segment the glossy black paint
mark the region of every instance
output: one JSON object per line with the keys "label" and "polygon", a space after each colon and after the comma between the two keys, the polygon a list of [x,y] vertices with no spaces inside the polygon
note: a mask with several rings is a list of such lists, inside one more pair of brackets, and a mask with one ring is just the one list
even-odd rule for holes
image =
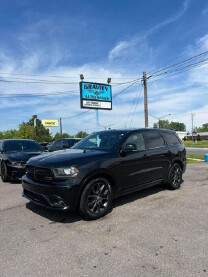
{"label": "glossy black paint", "polygon": [[[113,189],[113,197],[115,197],[155,185],[166,181],[168,176],[169,170],[174,163],[179,163],[184,173],[186,166],[186,153],[184,145],[178,140],[177,145],[169,145],[163,136],[163,132],[176,133],[172,131],[156,129],[140,129],[138,130],[120,130],[102,131],[105,132],[121,132],[124,134],[122,139],[111,151],[104,151],[80,149],[69,149],[46,154],[30,159],[27,164],[37,167],[53,169],[56,168],[68,168],[72,166],[78,168],[79,172],[77,177],[72,177],[65,180],[59,180],[54,177],[51,183],[45,183],[38,180],[31,180],[27,175],[23,176],[22,182],[23,188],[23,196],[40,205],[51,208],[64,210],[65,209],[75,210],[79,204],[81,193],[88,182],[93,179],[99,177],[104,177],[108,179]],[[125,151],[126,143],[127,139],[132,135],[140,133],[143,134],[150,131],[155,132],[159,132],[160,136],[164,139],[164,146],[151,149],[144,149],[136,151]],[[62,207],[56,207],[51,204],[50,197],[56,197],[61,199],[66,205]]]}
{"label": "glossy black paint", "polygon": [[59,139],[55,141],[51,144],[49,144],[46,146],[46,150],[48,150],[50,152],[54,151],[61,150],[65,149],[70,148],[75,144],[81,140],[78,138],[61,138],[63,139]]}
{"label": "glossy black paint", "polygon": [[[8,176],[9,180],[20,180],[25,173],[25,166],[27,161],[32,157],[39,155],[43,152],[43,150],[36,142],[32,140],[22,139],[3,139],[5,140],[0,140],[0,166],[3,162],[4,163],[6,164]],[[39,148],[39,150],[33,151],[32,152],[28,151],[28,152],[13,151],[7,152],[9,151],[5,151],[5,146],[6,142],[16,143],[17,142],[22,142],[20,141],[29,142],[33,144]],[[1,165],[0,167],[0,176],[1,174]]]}

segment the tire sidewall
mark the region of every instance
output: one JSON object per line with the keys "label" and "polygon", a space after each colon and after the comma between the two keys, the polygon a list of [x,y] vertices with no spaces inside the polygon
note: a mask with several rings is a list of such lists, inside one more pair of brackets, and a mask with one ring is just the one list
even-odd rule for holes
{"label": "tire sidewall", "polygon": [[[181,166],[177,163],[176,163],[172,165],[170,169],[168,177],[168,181],[167,183],[169,188],[173,190],[176,189],[180,188],[182,180],[182,171]],[[172,182],[172,177],[171,179],[173,171],[177,168],[176,167],[180,169],[180,181],[181,179],[180,183],[174,184]]]}
{"label": "tire sidewall", "polygon": [[[89,182],[84,189],[81,196],[80,200],[79,209],[81,214],[87,219],[94,220],[104,216],[110,211],[112,204],[112,189],[110,183],[107,179],[103,178],[97,178],[90,181]],[[94,184],[99,181],[104,183],[108,186],[109,192],[109,199],[107,207],[104,211],[99,214],[97,214],[90,212],[88,208],[86,199],[89,191]]]}
{"label": "tire sidewall", "polygon": [[[2,160],[1,167],[1,179],[3,182],[7,182],[8,180],[7,167],[5,162],[3,161]],[[4,173],[2,176],[2,167],[4,167]]]}

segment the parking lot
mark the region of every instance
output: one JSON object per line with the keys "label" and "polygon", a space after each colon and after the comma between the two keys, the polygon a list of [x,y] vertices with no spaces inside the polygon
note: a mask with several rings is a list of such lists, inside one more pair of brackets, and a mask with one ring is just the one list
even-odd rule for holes
{"label": "parking lot", "polygon": [[170,191],[161,186],[147,189],[115,200],[112,212],[107,216],[96,221],[85,221],[75,214],[51,211],[38,207],[21,197],[21,183],[0,183],[0,246],[1,276],[130,276],[208,276],[208,260],[207,256],[208,242],[208,165],[203,163],[189,165],[183,179],[185,179],[180,190]]}

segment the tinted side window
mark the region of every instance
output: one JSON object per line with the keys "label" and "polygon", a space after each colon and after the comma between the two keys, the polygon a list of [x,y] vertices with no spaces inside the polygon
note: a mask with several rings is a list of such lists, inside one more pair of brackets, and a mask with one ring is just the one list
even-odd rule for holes
{"label": "tinted side window", "polygon": [[131,134],[127,139],[125,143],[126,144],[135,144],[137,146],[137,150],[145,150],[145,144],[144,140],[143,135],[142,133],[133,133],[135,134]]}
{"label": "tinted side window", "polygon": [[165,138],[169,145],[176,145],[181,143],[178,138],[177,138],[175,134],[167,133],[162,133],[162,134]]}
{"label": "tinted side window", "polygon": [[4,149],[2,149],[3,145],[2,144],[4,143],[0,142],[0,151]]}
{"label": "tinted side window", "polygon": [[68,144],[69,147],[72,147],[77,141],[73,139],[69,140],[68,141],[67,139],[66,144]]}
{"label": "tinted side window", "polygon": [[62,140],[58,140],[54,142],[53,146],[56,147],[61,147],[62,145],[61,144]]}
{"label": "tinted side window", "polygon": [[162,136],[157,132],[146,131],[148,132],[144,132],[145,142],[146,140],[146,145],[147,149],[152,148],[161,147],[166,145],[164,140]]}

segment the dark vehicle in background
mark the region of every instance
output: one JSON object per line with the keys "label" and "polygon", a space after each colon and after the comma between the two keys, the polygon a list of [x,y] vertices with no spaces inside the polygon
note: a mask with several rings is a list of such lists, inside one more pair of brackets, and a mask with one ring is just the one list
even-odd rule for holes
{"label": "dark vehicle in background", "polygon": [[80,138],[62,138],[64,139],[59,139],[52,143],[53,144],[47,145],[47,148],[49,152],[60,150],[61,150],[65,149],[70,148],[75,144],[81,140]]}
{"label": "dark vehicle in background", "polygon": [[139,129],[137,130],[110,130],[95,133],[83,139],[71,149],[51,153],[30,159],[26,166],[26,175],[22,177],[23,192],[23,196],[39,205],[58,210],[74,210],[78,209],[85,218],[96,219],[108,213],[111,208],[113,198],[162,183],[166,183],[168,188],[173,189],[178,189],[182,182],[182,174],[186,168],[186,151],[184,146],[174,131],[158,129]]}
{"label": "dark vehicle in background", "polygon": [[22,139],[6,139],[4,140],[0,140],[0,173],[2,181],[5,182],[12,180],[20,180],[21,178],[25,173],[25,167],[26,163],[30,158],[38,155],[42,153],[44,151],[43,150],[39,144],[32,140]]}
{"label": "dark vehicle in background", "polygon": [[48,150],[47,146],[49,145],[49,142],[39,142],[39,145],[44,149],[42,150],[47,151]]}

